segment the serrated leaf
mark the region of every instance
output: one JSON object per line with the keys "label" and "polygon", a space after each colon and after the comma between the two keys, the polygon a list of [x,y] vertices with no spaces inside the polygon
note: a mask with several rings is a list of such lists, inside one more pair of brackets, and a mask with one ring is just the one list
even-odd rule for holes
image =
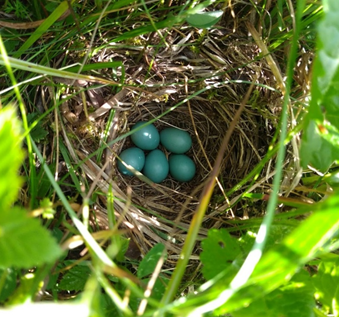
{"label": "serrated leaf", "polygon": [[32,138],[35,142],[38,142],[44,139],[45,139],[48,134],[48,132],[43,128],[41,123],[39,122],[35,128],[30,132],[30,134]]}
{"label": "serrated leaf", "polygon": [[200,255],[200,259],[203,264],[203,268],[202,270],[203,274],[206,279],[212,279],[222,271],[227,268],[231,266],[233,262],[241,253],[241,249],[238,243],[235,239],[231,237],[227,230],[223,229],[218,230],[216,229],[210,229],[208,232],[208,237],[202,241],[201,245],[203,250]]}
{"label": "serrated leaf", "polygon": [[223,14],[223,11],[214,11],[212,12],[201,12],[194,14],[189,15],[186,19],[187,23],[194,27],[205,29],[209,28],[216,24],[220,19]]}
{"label": "serrated leaf", "polygon": [[232,317],[260,317],[264,316],[277,317],[310,317],[314,316],[315,301],[313,296],[314,292],[310,277],[304,270],[295,275],[288,285],[282,287],[266,295],[251,303],[248,307],[232,312]]}
{"label": "serrated leaf", "polygon": [[142,278],[149,275],[149,274],[153,273],[154,270],[161,256],[164,255],[166,259],[165,247],[163,244],[159,243],[154,246],[145,256],[140,263],[137,274],[138,278]]}
{"label": "serrated leaf", "polygon": [[36,122],[34,121],[38,118],[38,114],[36,113],[31,113],[27,115],[27,120],[30,125],[34,123],[36,123],[35,124],[34,128],[30,131],[30,135],[35,142],[39,142],[40,140],[45,139],[48,134],[48,132],[44,129],[41,121]]}
{"label": "serrated leaf", "polygon": [[311,101],[307,117],[306,117],[301,149],[301,155],[302,165],[305,167],[309,164],[324,172],[329,168],[331,164],[339,159],[339,145],[332,133],[339,130],[339,119],[338,115],[339,107],[339,18],[339,2],[336,0],[326,0],[324,3],[324,17],[320,22],[318,28],[317,55],[314,62],[312,76]]}
{"label": "serrated leaf", "polygon": [[322,307],[324,311],[328,314],[333,312],[338,311],[339,297],[339,259],[332,261],[324,261],[319,265],[317,274],[313,278],[314,285],[316,289],[317,299],[322,303]]}
{"label": "serrated leaf", "polygon": [[91,273],[91,271],[89,267],[84,265],[77,265],[73,267],[72,267],[63,277],[60,282],[58,287],[60,290],[71,291],[81,291],[83,290],[88,279]]}
{"label": "serrated leaf", "polygon": [[24,155],[20,143],[22,136],[22,132],[20,123],[16,116],[16,112],[14,107],[8,106],[7,107],[0,109],[0,158],[1,156],[0,165],[0,213],[7,211],[9,207],[13,204],[17,197],[22,182],[18,174],[18,170],[23,161]]}
{"label": "serrated leaf", "polygon": [[28,268],[42,264],[54,262],[62,253],[62,251],[48,230],[41,226],[40,220],[28,217],[26,211],[14,206],[9,212],[0,212],[0,268],[5,268],[13,266],[20,268]]}

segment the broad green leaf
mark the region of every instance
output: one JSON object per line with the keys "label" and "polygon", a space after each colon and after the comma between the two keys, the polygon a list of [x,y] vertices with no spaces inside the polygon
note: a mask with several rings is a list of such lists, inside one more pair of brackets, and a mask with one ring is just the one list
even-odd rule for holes
{"label": "broad green leaf", "polygon": [[15,108],[10,106],[0,109],[0,158],[1,156],[0,165],[0,214],[6,212],[11,205],[15,202],[22,182],[18,175],[19,168],[22,163],[24,156],[21,146],[22,135],[21,126],[17,118]]}
{"label": "broad green leaf", "polygon": [[306,271],[302,270],[294,276],[292,280],[285,286],[283,286],[260,298],[251,303],[248,307],[232,312],[232,317],[260,317],[264,316],[277,317],[310,317],[314,316],[313,308],[315,308],[314,291],[310,276]]}
{"label": "broad green leaf", "polygon": [[141,262],[139,266],[137,274],[138,278],[142,278],[154,272],[156,266],[161,256],[165,256],[166,257],[165,249],[164,245],[159,243],[154,246],[145,256]]}
{"label": "broad green leaf", "polygon": [[48,230],[41,226],[40,220],[28,217],[26,211],[14,206],[10,211],[11,212],[0,213],[0,268],[5,268],[13,266],[20,268],[28,268],[46,263],[54,262],[62,253],[62,251]]}
{"label": "broad green leaf", "polygon": [[220,19],[223,14],[223,11],[214,11],[212,12],[201,12],[189,15],[186,19],[187,23],[188,23],[194,27],[205,29],[209,28],[215,25]]}
{"label": "broad green leaf", "polygon": [[77,265],[73,267],[62,277],[62,278],[59,284],[59,289],[67,291],[80,291],[84,290],[85,285],[87,281],[87,280],[91,273],[91,269],[87,266],[83,265]]}
{"label": "broad green leaf", "polygon": [[313,281],[316,289],[316,298],[321,302],[323,310],[327,313],[331,313],[338,312],[339,298],[339,258],[334,261],[324,261],[319,265],[317,274],[313,277]]}
{"label": "broad green leaf", "polygon": [[237,241],[229,235],[229,233],[224,229],[219,230],[215,229],[210,229],[208,232],[208,237],[202,241],[201,245],[203,250],[200,255],[200,259],[203,265],[203,269],[202,270],[204,277],[208,280],[213,278],[226,268],[232,265],[233,261],[240,255],[241,251],[240,247]]}
{"label": "broad green leaf", "polygon": [[337,141],[336,132],[339,131],[339,118],[338,114],[339,108],[339,18],[339,2],[336,0],[324,0],[324,17],[319,23],[318,29],[317,54],[313,67],[312,85],[311,94],[311,100],[306,119],[302,143],[301,154],[302,163],[304,167],[310,164],[322,171],[326,171],[334,161],[339,160],[339,145]]}

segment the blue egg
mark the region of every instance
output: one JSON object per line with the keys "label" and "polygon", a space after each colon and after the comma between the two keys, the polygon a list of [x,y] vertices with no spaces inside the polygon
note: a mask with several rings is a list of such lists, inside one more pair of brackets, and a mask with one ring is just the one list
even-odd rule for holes
{"label": "blue egg", "polygon": [[190,149],[192,145],[192,141],[191,137],[188,132],[174,128],[167,128],[160,132],[160,139],[163,146],[169,151],[176,154],[182,154],[186,152]]}
{"label": "blue egg", "polygon": [[187,182],[191,180],[192,180],[195,175],[196,171],[196,167],[195,164],[192,159],[185,155],[179,154],[181,155],[175,155],[175,154],[170,156],[169,161],[169,167],[171,176],[176,180],[182,182]]}
{"label": "blue egg", "polygon": [[[121,160],[125,162],[126,164],[131,166],[138,171],[140,171],[143,169],[145,162],[145,155],[144,153],[141,149],[134,147],[125,150],[121,152],[120,156]],[[118,162],[118,168],[121,173],[125,175],[135,175],[130,171],[119,161]]]}
{"label": "blue egg", "polygon": [[169,165],[166,157],[164,153],[158,149],[151,151],[147,156],[145,161],[145,165],[143,170],[143,174],[155,183],[159,183],[163,181],[167,176],[169,171]]}
{"label": "blue egg", "polygon": [[[132,142],[138,147],[144,150],[153,150],[157,148],[160,142],[160,138],[158,130],[157,130],[153,124],[149,124],[135,132],[131,135]],[[133,126],[132,130],[133,130],[147,123],[148,122],[142,122],[140,121]]]}

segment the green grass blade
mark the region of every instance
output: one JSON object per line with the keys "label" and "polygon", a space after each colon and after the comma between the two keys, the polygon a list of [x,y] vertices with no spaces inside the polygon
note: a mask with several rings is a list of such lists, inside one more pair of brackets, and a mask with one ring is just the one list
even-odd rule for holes
{"label": "green grass blade", "polygon": [[18,58],[30,48],[54,23],[55,22],[65,13],[68,8],[69,4],[66,0],[60,3],[60,4],[51,14],[49,17],[44,20],[44,21],[33,33],[13,56],[17,58]]}
{"label": "green grass blade", "polygon": [[86,75],[77,74],[69,71],[54,69],[49,67],[43,66],[33,63],[14,58],[8,57],[7,60],[3,54],[0,57],[0,65],[6,65],[6,59],[13,68],[24,70],[30,72],[57,77],[65,78],[69,79],[78,80],[84,80],[90,82],[96,82],[111,85],[121,85],[116,82],[92,76]]}

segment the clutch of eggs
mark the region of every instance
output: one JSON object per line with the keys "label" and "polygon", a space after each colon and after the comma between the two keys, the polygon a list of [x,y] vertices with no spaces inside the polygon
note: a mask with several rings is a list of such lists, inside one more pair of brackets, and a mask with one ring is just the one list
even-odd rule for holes
{"label": "clutch of eggs", "polygon": [[[182,182],[187,182],[193,179],[196,172],[196,168],[193,160],[184,154],[192,147],[192,139],[188,132],[175,128],[167,128],[162,130],[160,134],[153,124],[149,124],[143,121],[139,121],[133,126],[132,131],[136,130],[131,136],[132,142],[137,146],[132,148],[124,150],[120,155],[121,160],[138,171],[142,171],[145,176],[155,183],[161,183],[170,173],[174,180]],[[120,162],[118,162],[118,169],[125,175],[134,175]],[[168,162],[165,154],[157,148],[160,142],[171,154]],[[150,151],[146,157],[142,150]]]}

